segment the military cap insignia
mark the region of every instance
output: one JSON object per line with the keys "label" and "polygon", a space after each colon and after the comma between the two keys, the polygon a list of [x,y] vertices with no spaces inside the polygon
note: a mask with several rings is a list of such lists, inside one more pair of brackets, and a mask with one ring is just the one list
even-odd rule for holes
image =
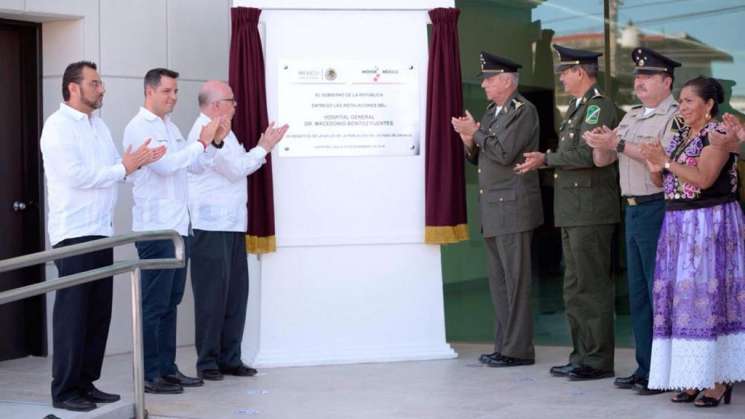
{"label": "military cap insignia", "polygon": [[588,107],[585,118],[585,123],[590,124],[597,124],[599,120],[600,112],[601,110],[599,106],[595,105],[592,105]]}

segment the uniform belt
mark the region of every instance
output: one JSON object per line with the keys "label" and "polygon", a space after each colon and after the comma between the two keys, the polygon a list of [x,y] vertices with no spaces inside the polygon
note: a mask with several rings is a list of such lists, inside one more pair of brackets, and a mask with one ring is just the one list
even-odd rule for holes
{"label": "uniform belt", "polygon": [[625,196],[623,197],[626,203],[630,206],[634,206],[653,201],[661,200],[664,199],[664,194],[661,192],[649,195],[637,196]]}

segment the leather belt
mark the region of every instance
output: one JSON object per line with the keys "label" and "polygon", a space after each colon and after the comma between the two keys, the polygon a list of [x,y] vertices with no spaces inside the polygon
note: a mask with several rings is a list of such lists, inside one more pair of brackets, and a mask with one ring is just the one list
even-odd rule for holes
{"label": "leather belt", "polygon": [[645,203],[659,200],[664,199],[664,193],[661,192],[649,195],[637,196],[625,196],[623,197],[626,202],[629,206],[636,206]]}

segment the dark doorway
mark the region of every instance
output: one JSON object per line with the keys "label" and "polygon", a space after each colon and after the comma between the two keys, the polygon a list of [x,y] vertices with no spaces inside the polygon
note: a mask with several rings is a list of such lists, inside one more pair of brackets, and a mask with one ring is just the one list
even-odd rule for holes
{"label": "dark doorway", "polygon": [[[44,250],[44,223],[43,192],[39,145],[41,118],[41,28],[39,23],[19,22],[0,19],[0,110],[0,260]],[[0,306],[0,361],[30,355],[47,355],[45,296],[40,296]],[[45,281],[44,265],[0,274],[0,291]]]}

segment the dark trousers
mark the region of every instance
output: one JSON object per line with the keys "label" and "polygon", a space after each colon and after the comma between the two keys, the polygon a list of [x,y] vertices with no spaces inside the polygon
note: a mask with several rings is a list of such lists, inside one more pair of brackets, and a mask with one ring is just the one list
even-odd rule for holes
{"label": "dark trousers", "polygon": [[199,372],[206,369],[232,368],[242,365],[241,356],[241,345],[245,324],[247,301],[249,289],[247,259],[245,247],[245,233],[235,232],[216,232],[195,229],[191,257],[191,270],[192,286],[195,304],[195,339],[198,358],[196,367]]}
{"label": "dark trousers", "polygon": [[485,238],[487,253],[489,283],[493,305],[495,310],[495,351],[510,357],[526,359],[534,359],[533,330],[533,315],[530,304],[531,276],[531,260],[530,256],[532,231],[528,231]]}
{"label": "dark trousers", "polygon": [[602,370],[613,370],[614,362],[614,298],[615,292],[610,273],[611,251],[611,241],[615,225],[603,225],[568,227],[562,228],[562,244],[565,263],[564,286],[565,309],[573,342],[573,349],[569,360],[572,365],[583,365]]}
{"label": "dark trousers", "polygon": [[[96,281],[57,291],[53,311],[53,351],[51,392],[53,401],[60,402],[78,396],[80,392],[91,388],[93,384],[100,376],[106,345],[111,317],[112,297],[112,277],[107,277]],[[112,248],[92,253],[65,258],[55,261],[60,277],[111,265],[114,261]],[[66,239],[53,247],[57,248],[104,238],[99,236],[86,236],[76,238]]]}
{"label": "dark trousers", "polygon": [[[159,377],[176,373],[177,369],[175,361],[176,353],[177,307],[183,296],[185,285],[187,268],[178,269],[144,270],[141,275],[143,332],[145,379],[149,381]],[[168,240],[149,241],[137,242],[136,246],[140,259],[174,258],[174,248],[172,242]],[[188,258],[190,245],[189,237],[183,237],[185,245],[185,257]]]}
{"label": "dark trousers", "polygon": [[664,200],[660,199],[635,206],[625,206],[625,226],[627,265],[627,276],[629,291],[629,298],[632,326],[635,342],[636,359],[638,367],[634,374],[641,377],[647,378],[649,373],[652,341],[653,315],[653,282],[657,244],[665,211]]}

